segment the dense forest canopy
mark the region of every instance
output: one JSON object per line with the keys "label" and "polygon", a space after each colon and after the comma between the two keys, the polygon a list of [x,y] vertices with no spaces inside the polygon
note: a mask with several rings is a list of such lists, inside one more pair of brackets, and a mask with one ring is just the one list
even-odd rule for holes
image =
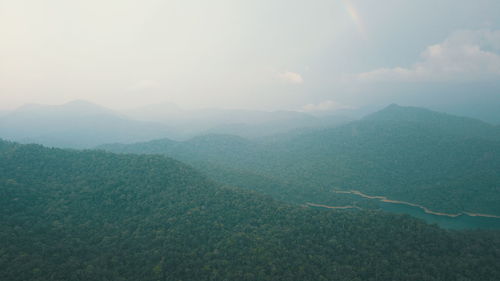
{"label": "dense forest canopy", "polygon": [[332,190],[357,190],[373,195],[380,195],[422,205],[436,211],[454,213],[467,212],[500,215],[500,130],[496,127],[478,120],[450,115],[419,108],[391,105],[383,110],[356,121],[335,128],[312,130],[298,134],[254,141],[227,135],[212,135],[202,136],[183,142],[177,142],[166,139],[128,145],[112,144],[98,147],[112,152],[163,154],[188,162],[214,179],[224,183],[259,190],[286,200],[303,203],[310,201],[326,204],[338,204],[343,202]]}
{"label": "dense forest canopy", "polygon": [[446,231],[407,216],[395,215],[372,211],[333,211],[286,204],[252,192],[230,187],[222,187],[206,178],[191,167],[166,157],[154,155],[119,155],[100,151],[76,151],[46,148],[38,145],[23,145],[0,141],[0,280],[482,280],[498,280],[500,276],[500,235],[496,232],[468,232]]}
{"label": "dense forest canopy", "polygon": [[474,281],[500,281],[500,0],[462,1],[263,0],[241,1],[219,0],[128,0],[124,1],[0,0],[0,281]]}

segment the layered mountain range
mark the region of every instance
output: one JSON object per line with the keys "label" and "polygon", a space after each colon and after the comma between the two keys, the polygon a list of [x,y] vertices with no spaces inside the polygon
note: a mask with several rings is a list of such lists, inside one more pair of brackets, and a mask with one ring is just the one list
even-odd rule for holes
{"label": "layered mountain range", "polygon": [[[197,167],[213,178],[227,184],[243,186],[267,192],[295,202],[320,201],[325,204],[338,203],[334,190],[356,190],[375,195],[380,195],[421,205],[443,212],[475,212],[499,215],[500,149],[500,131],[497,127],[475,119],[435,112],[425,109],[392,105],[380,111],[353,122],[332,128],[310,130],[257,141],[229,135],[204,135],[180,142],[166,139],[128,145],[118,144],[106,145],[98,147],[112,152],[163,154],[179,159]],[[250,186],[242,177],[252,179]],[[255,180],[262,183],[255,185]]]}
{"label": "layered mountain range", "polygon": [[249,138],[256,138],[265,137],[279,133],[286,133],[307,128],[333,127],[353,119],[340,115],[314,116],[302,112],[290,111],[278,111],[274,112],[262,111],[216,109],[184,110],[169,104],[163,104],[130,110],[114,111],[86,101],[77,100],[61,105],[47,105],[29,104],[10,112],[0,113],[0,137],[23,143],[37,143],[50,146],[70,148],[90,148],[102,144],[115,142],[130,143],[151,140],[161,138],[169,138],[177,140],[184,140],[202,134],[212,133],[217,134],[231,134]]}

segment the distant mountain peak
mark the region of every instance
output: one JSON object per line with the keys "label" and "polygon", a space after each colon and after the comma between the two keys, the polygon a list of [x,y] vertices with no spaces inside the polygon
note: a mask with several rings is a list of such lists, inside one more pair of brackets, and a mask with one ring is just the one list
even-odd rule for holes
{"label": "distant mountain peak", "polygon": [[403,106],[396,104],[391,104],[381,110],[366,116],[362,119],[369,120],[382,120],[405,121],[422,121],[430,119],[428,118],[435,119],[444,118],[453,116],[448,114],[432,111],[425,108],[409,106]]}
{"label": "distant mountain peak", "polygon": [[396,103],[393,103],[389,105],[385,108],[398,108],[403,107],[405,106],[400,106],[400,105]]}
{"label": "distant mountain peak", "polygon": [[84,100],[74,100],[63,104],[53,105],[31,104],[27,104],[23,106],[12,112],[15,115],[19,114],[23,114],[39,116],[39,115],[46,116],[51,116],[62,117],[59,115],[63,115],[64,117],[77,116],[84,116],[109,115],[117,116],[119,115],[112,110],[94,103]]}
{"label": "distant mountain peak", "polygon": [[[393,103],[391,104],[379,111],[379,112],[386,111],[398,111],[407,112],[411,111],[416,112],[414,111],[423,112],[434,112],[432,111],[426,108],[413,106],[407,106],[401,105],[394,103]],[[438,112],[436,112],[434,113],[438,113]],[[439,113],[439,114],[443,114],[441,113]]]}
{"label": "distant mountain peak", "polygon": [[113,111],[112,110],[97,104],[93,103],[89,101],[79,99],[77,100],[70,101],[61,105],[57,105],[56,107],[61,108],[78,109],[76,110],[83,111],[100,111],[108,113],[112,113]]}
{"label": "distant mountain peak", "polygon": [[22,111],[28,111],[32,110],[37,109],[44,106],[44,105],[36,103],[28,103],[24,104],[14,110],[15,111],[21,112]]}
{"label": "distant mountain peak", "polygon": [[90,113],[92,114],[97,113],[101,113],[112,114],[116,115],[112,110],[102,106],[96,104],[89,101],[78,99],[61,104],[53,105],[42,104],[32,103],[25,104],[11,112],[14,113],[32,113],[49,112],[53,113],[60,112],[67,112],[73,114]]}
{"label": "distant mountain peak", "polygon": [[377,112],[371,114],[363,118],[361,121],[392,123],[409,123],[420,124],[419,126],[433,129],[444,133],[445,132],[452,135],[459,135],[478,138],[500,140],[500,130],[496,127],[481,120],[468,117],[464,117],[435,111],[420,107],[402,106],[396,104],[392,104]]}

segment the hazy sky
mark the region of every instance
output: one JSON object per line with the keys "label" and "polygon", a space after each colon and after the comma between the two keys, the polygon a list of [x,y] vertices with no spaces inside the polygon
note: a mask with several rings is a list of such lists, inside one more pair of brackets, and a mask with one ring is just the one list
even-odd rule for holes
{"label": "hazy sky", "polygon": [[0,109],[11,109],[28,102],[56,104],[76,99],[85,99],[113,108],[124,108],[162,102],[172,102],[186,108],[211,107],[320,110],[397,102],[419,105],[455,103],[469,104],[474,101],[491,105],[500,98],[500,0],[329,0],[304,1],[290,0],[207,0],[203,1],[189,0],[81,0],[0,0]]}

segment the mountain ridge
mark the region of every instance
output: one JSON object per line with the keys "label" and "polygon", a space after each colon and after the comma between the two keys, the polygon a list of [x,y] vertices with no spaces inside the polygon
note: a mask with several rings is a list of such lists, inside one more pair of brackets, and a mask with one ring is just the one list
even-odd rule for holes
{"label": "mountain ridge", "polygon": [[24,145],[0,140],[0,250],[0,278],[7,280],[130,280],[280,280],[366,280],[375,276],[381,280],[436,280],[434,272],[439,272],[439,279],[496,280],[500,275],[497,252],[500,246],[495,232],[466,232],[446,231],[409,217],[370,211],[332,211],[285,204],[255,193],[218,185],[204,177],[191,167],[172,159],[156,155],[121,155],[100,151],[79,151],[48,148],[38,145]]}
{"label": "mountain ridge", "polygon": [[433,111],[425,108],[406,106],[400,106],[396,104],[392,104],[379,111],[363,117],[361,120],[369,121],[410,122],[422,124],[432,125],[441,130],[446,130],[448,133],[453,132],[462,135],[468,134],[472,137],[479,137],[491,139],[500,140],[500,131],[494,125],[475,118],[459,116],[446,113]]}
{"label": "mountain ridge", "polygon": [[75,148],[89,148],[107,142],[131,142],[144,141],[165,136],[176,137],[177,132],[162,124],[124,119],[120,114],[108,109],[86,101],[73,101],[60,105],[55,105],[28,107],[21,108],[6,115],[0,117],[0,137],[16,141],[38,143],[53,146]]}
{"label": "mountain ridge", "polygon": [[[261,176],[283,183],[275,188],[282,193],[301,194],[303,202],[313,202],[326,205],[335,205],[337,198],[330,192],[335,189],[354,190],[385,196],[425,206],[437,211],[455,213],[464,211],[500,215],[498,191],[495,183],[500,181],[500,142],[497,138],[497,128],[482,122],[426,110],[400,107],[393,105],[376,115],[333,128],[308,131],[288,138],[258,142],[241,143],[235,147],[217,140],[190,145],[189,140],[167,149],[157,144],[154,153],[162,153],[192,164],[219,179],[230,179],[229,183],[236,183],[235,177],[221,176],[206,166],[213,164],[225,169]],[[106,146],[100,147],[116,152],[139,153],[151,153],[147,143],[118,147]],[[399,110],[408,111],[413,119],[424,114],[422,122],[407,121],[403,118],[386,118]],[[283,188],[287,183],[292,183],[289,191]],[[263,184],[262,190],[269,189],[269,185]],[[462,120],[466,120],[466,126],[462,125]],[[220,147],[216,152],[212,147]]]}

